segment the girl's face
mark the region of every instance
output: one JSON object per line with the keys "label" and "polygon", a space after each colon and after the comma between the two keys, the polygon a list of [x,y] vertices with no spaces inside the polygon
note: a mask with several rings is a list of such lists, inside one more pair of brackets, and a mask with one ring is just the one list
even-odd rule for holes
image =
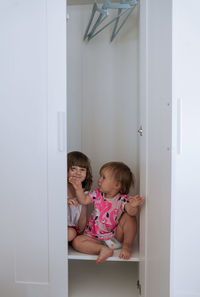
{"label": "girl's face", "polygon": [[98,182],[99,190],[104,193],[106,198],[114,198],[119,191],[120,189],[120,183],[116,181],[113,177],[111,170],[104,168],[100,173],[100,177],[98,180]]}
{"label": "girl's face", "polygon": [[70,177],[74,177],[80,180],[80,182],[82,182],[86,179],[87,169],[82,167],[76,166],[71,166],[73,167],[69,168],[68,174],[68,178]]}

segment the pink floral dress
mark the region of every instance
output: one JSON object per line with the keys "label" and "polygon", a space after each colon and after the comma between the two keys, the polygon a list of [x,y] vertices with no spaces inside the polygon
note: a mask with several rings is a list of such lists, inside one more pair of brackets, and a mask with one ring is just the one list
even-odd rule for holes
{"label": "pink floral dress", "polygon": [[123,194],[118,194],[113,198],[109,199],[104,197],[103,193],[97,188],[93,192],[89,192],[90,199],[94,204],[94,209],[89,219],[88,223],[84,232],[84,234],[96,239],[101,240],[107,240],[115,236],[115,232],[120,218],[124,210],[125,205],[129,200],[128,196]]}

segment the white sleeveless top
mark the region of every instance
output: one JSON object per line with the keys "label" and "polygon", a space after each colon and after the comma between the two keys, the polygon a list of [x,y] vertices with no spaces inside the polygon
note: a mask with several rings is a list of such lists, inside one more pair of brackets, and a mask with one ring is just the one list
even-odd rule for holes
{"label": "white sleeveless top", "polygon": [[[77,207],[76,207],[72,205],[68,205],[68,226],[78,226],[78,222],[82,209],[82,205],[80,204],[79,203]],[[83,193],[87,194],[90,192],[86,191]]]}
{"label": "white sleeveless top", "polygon": [[76,207],[73,205],[68,205],[68,226],[78,226],[78,221],[81,213],[82,207],[81,203],[80,205],[79,203],[77,207]]}

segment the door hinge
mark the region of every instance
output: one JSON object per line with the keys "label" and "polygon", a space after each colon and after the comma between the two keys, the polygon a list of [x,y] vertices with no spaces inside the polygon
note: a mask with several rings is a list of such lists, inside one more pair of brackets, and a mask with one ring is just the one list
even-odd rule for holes
{"label": "door hinge", "polygon": [[138,130],[139,137],[140,136],[144,135],[143,134],[143,129],[141,125],[140,126]]}
{"label": "door hinge", "polygon": [[141,295],[141,285],[139,280],[137,280],[137,288],[139,292],[140,297]]}

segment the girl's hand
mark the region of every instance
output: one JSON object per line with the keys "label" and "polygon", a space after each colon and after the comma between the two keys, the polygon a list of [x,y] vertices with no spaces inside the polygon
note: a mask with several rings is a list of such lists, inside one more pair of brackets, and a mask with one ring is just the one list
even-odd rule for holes
{"label": "girl's hand", "polygon": [[68,198],[68,205],[72,205],[76,207],[77,207],[79,203],[78,202],[76,199],[72,198]]}
{"label": "girl's hand", "polygon": [[137,195],[135,196],[129,196],[129,204],[133,207],[139,207],[137,206],[143,205],[141,204],[145,201],[144,200],[141,196]]}
{"label": "girl's hand", "polygon": [[84,193],[84,189],[82,187],[82,183],[80,179],[75,177],[69,177],[68,181],[70,182],[68,183],[71,183],[76,193],[75,192],[76,196],[77,200],[78,200],[79,204],[83,205],[87,205],[93,202],[91,200],[89,196],[90,195],[88,195]]}
{"label": "girl's hand", "polygon": [[75,177],[69,177],[69,184],[70,182],[76,191],[82,189],[82,182],[80,181],[81,180]]}

